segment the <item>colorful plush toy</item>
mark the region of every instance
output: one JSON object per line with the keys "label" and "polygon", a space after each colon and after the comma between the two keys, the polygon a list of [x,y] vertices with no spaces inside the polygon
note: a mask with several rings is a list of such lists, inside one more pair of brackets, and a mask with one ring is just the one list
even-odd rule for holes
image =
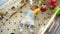
{"label": "colorful plush toy", "polygon": [[42,4],[41,11],[44,12],[46,11],[46,4]]}
{"label": "colorful plush toy", "polygon": [[30,8],[34,11],[34,15],[38,14],[38,13],[40,10],[40,8],[36,5],[34,5]]}
{"label": "colorful plush toy", "polygon": [[36,15],[36,13],[37,15],[40,10],[40,8],[36,8],[34,11],[35,16]]}
{"label": "colorful plush toy", "polygon": [[60,6],[57,7],[53,10],[54,14],[57,10],[58,11],[57,14],[60,15]]}
{"label": "colorful plush toy", "polygon": [[56,7],[56,0],[50,0],[49,3],[49,4],[52,8]]}

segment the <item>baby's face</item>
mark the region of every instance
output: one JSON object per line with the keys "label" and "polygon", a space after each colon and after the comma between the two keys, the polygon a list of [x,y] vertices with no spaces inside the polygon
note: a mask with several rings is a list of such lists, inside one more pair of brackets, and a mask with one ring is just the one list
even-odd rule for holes
{"label": "baby's face", "polygon": [[33,5],[31,8],[31,10],[34,10],[39,7],[37,5]]}

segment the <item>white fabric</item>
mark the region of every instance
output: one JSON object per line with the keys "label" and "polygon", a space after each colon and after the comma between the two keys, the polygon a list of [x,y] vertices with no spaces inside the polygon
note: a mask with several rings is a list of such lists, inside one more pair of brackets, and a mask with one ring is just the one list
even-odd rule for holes
{"label": "white fabric", "polygon": [[27,16],[24,17],[21,22],[22,23],[30,25],[34,25],[34,19],[31,17],[27,15]]}
{"label": "white fabric", "polygon": [[7,2],[9,0],[0,0],[0,6]]}
{"label": "white fabric", "polygon": [[20,32],[24,31],[22,30],[24,29],[20,29]]}
{"label": "white fabric", "polygon": [[29,0],[31,5],[33,4],[33,0]]}

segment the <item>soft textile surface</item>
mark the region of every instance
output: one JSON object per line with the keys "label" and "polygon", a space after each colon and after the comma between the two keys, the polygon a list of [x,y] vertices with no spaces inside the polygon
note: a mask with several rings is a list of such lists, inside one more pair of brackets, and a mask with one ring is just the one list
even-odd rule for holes
{"label": "soft textile surface", "polygon": [[0,0],[0,6],[7,2],[9,0]]}

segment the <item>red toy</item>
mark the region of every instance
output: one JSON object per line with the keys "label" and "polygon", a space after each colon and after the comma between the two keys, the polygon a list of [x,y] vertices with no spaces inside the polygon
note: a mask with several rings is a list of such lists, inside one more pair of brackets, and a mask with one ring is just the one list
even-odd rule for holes
{"label": "red toy", "polygon": [[46,11],[46,4],[43,4],[41,8],[41,11],[44,12]]}
{"label": "red toy", "polygon": [[56,0],[50,0],[49,3],[49,4],[52,8],[56,7]]}

